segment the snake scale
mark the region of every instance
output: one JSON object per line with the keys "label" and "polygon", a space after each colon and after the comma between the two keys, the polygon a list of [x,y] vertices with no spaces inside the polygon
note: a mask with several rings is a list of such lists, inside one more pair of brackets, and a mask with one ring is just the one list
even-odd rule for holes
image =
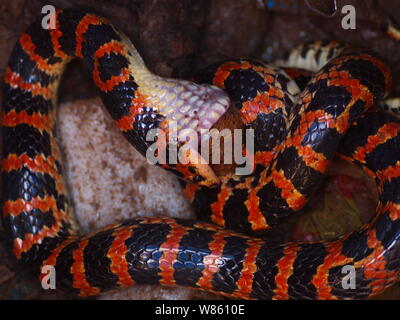
{"label": "snake scale", "polygon": [[[332,42],[315,42],[299,48],[289,55],[283,69],[252,60],[236,60],[209,67],[194,78],[195,82],[162,78],[149,72],[131,42],[104,18],[76,9],[57,10],[56,29],[45,30],[37,20],[19,39],[13,51],[4,76],[2,111],[2,216],[12,249],[19,262],[40,279],[42,266],[55,266],[58,288],[83,296],[96,295],[111,289],[143,284],[155,284],[196,288],[235,298],[250,299],[360,299],[377,294],[399,279],[400,263],[400,123],[394,116],[370,109],[389,94],[391,87],[391,73],[376,54]],[[145,135],[153,128],[166,129],[171,122],[177,123],[178,129],[211,129],[228,109],[236,111],[244,126],[255,130],[254,175],[240,176],[231,173],[219,176],[207,165],[198,165],[192,161],[185,165],[163,165],[186,180],[185,193],[199,214],[199,220],[192,221],[160,217],[133,219],[110,225],[86,235],[79,235],[68,199],[55,132],[57,87],[66,64],[76,56],[86,62],[106,108],[122,133],[135,148],[144,154],[149,145]],[[359,166],[376,181],[379,197],[375,218],[359,230],[328,241],[308,243],[280,243],[245,235],[239,232],[264,230],[302,209],[319,186],[330,161],[335,153]],[[311,55],[315,73],[296,77],[297,84],[289,75],[300,74],[290,64]],[[347,265],[354,266],[356,274],[356,289],[344,289],[342,268]],[[299,97],[295,99],[297,85],[303,87]],[[197,150],[192,148],[191,158]]]}

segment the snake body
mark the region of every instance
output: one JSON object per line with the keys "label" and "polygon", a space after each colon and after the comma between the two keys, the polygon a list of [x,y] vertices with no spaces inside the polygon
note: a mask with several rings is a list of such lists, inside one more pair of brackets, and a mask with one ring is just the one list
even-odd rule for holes
{"label": "snake body", "polygon": [[[37,21],[21,36],[12,53],[4,78],[2,110],[3,150],[2,159],[2,217],[15,255],[21,264],[41,279],[43,265],[55,266],[58,287],[83,296],[96,295],[114,288],[145,284],[185,286],[243,299],[338,299],[365,298],[380,292],[400,278],[400,124],[393,116],[369,110],[386,96],[391,87],[391,75],[384,63],[373,54],[346,47],[326,57],[327,63],[314,74],[296,102],[290,94],[292,83],[286,73],[260,62],[245,60],[230,61],[207,69],[195,80],[214,84],[198,84],[187,81],[161,78],[149,72],[132,44],[105,19],[76,9],[57,10],[56,29],[44,30]],[[177,122],[180,130],[191,128],[198,130],[211,128],[232,104],[246,126],[255,129],[256,148],[254,156],[256,168],[254,174],[246,177],[230,174],[218,178],[208,165],[187,164],[166,166],[187,180],[185,191],[202,218],[215,223],[155,217],[129,220],[111,225],[86,235],[79,235],[68,200],[55,133],[55,104],[57,87],[65,66],[74,56],[85,60],[107,109],[128,141],[145,155],[148,144],[146,133],[153,128],[165,129],[171,121]],[[362,167],[377,183],[379,198],[376,215],[371,222],[357,231],[332,240],[312,243],[277,243],[241,234],[235,230],[261,230],[300,210],[318,187],[334,152]],[[342,286],[343,266],[355,267],[357,287],[346,289]],[[278,128],[272,135],[265,133],[269,123]]]}

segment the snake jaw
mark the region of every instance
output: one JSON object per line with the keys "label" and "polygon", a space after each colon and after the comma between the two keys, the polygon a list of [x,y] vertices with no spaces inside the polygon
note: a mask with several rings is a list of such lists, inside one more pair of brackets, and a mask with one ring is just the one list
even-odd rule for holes
{"label": "snake jaw", "polygon": [[[198,150],[200,146],[200,141],[207,138],[209,131],[213,126],[225,113],[231,105],[231,99],[223,90],[213,85],[205,84],[197,84],[189,81],[173,79],[161,79],[158,83],[157,83],[155,92],[158,102],[158,111],[165,119],[163,125],[163,129],[176,136],[176,143],[181,146],[185,145],[186,149]],[[196,139],[192,139],[194,135]]]}
{"label": "snake jaw", "polygon": [[179,172],[179,176],[184,176],[186,180],[205,186],[219,185],[219,180],[201,153],[201,142],[208,139],[209,131],[218,120],[224,115],[231,105],[231,99],[223,90],[213,85],[205,84],[198,84],[185,80],[171,79],[167,79],[156,76],[152,80],[152,87],[142,88],[149,98],[152,105],[156,106],[157,113],[164,119],[160,125],[160,129],[165,133],[166,144],[168,140],[168,149],[173,152],[179,151],[177,155],[178,159],[173,159],[174,163],[170,163],[169,158],[164,166],[175,172]]}
{"label": "snake jaw", "polygon": [[166,121],[170,124],[174,123],[178,130],[178,134],[182,132],[181,136],[185,136],[188,130],[193,130],[199,133],[210,129],[228,109],[231,103],[229,96],[221,89],[215,86],[206,84],[198,84],[188,81],[172,79],[162,79],[157,86],[157,94],[159,101],[159,113],[165,117]]}

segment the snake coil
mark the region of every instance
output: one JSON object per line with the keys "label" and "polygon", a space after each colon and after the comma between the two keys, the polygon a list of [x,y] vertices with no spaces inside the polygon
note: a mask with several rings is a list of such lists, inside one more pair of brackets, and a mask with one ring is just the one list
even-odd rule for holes
{"label": "snake coil", "polygon": [[[282,70],[257,61],[241,60],[231,61],[206,69],[195,80],[214,84],[198,84],[187,81],[161,78],[149,72],[132,44],[105,19],[76,9],[57,10],[56,30],[43,30],[38,20],[22,35],[12,53],[4,78],[2,110],[2,216],[15,256],[40,279],[43,265],[55,266],[58,287],[83,296],[96,295],[113,288],[144,284],[178,285],[201,289],[232,297],[248,299],[334,299],[364,298],[379,293],[399,279],[400,259],[400,124],[392,115],[368,111],[390,92],[391,75],[384,63],[373,54],[332,42],[317,42],[303,46],[288,57],[288,65],[311,54],[316,71],[296,101],[297,87],[289,77],[290,69]],[[255,174],[248,176],[227,175],[219,177],[207,166],[186,165],[169,167],[188,181],[185,192],[199,213],[200,218],[214,223],[157,217],[127,220],[80,237],[69,205],[55,133],[55,104],[57,87],[65,65],[74,57],[80,57],[87,63],[105,106],[123,134],[140,152],[145,153],[147,147],[146,134],[152,128],[165,128],[174,120],[180,129],[210,129],[232,104],[246,127],[255,129],[256,149],[254,154]],[[330,160],[335,152],[362,167],[377,182],[379,201],[375,217],[359,230],[333,240],[311,243],[277,243],[227,230],[263,230],[301,209],[319,186]],[[352,265],[356,272],[356,289],[344,289],[342,267]],[[278,127],[272,134],[266,130]]]}

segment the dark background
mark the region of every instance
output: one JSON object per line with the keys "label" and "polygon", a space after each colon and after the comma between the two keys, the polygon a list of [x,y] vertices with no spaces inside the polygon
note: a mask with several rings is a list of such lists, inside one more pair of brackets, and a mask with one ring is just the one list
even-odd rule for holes
{"label": "dark background", "polygon": [[[312,10],[301,0],[272,1],[243,0],[75,0],[0,0],[0,76],[2,76],[11,50],[18,37],[40,13],[42,6],[49,4],[63,8],[81,6],[106,17],[118,28],[130,38],[151,70],[159,75],[186,78],[198,69],[212,63],[230,58],[244,57],[261,58],[267,61],[273,61],[298,44],[307,41],[321,39],[337,39],[373,49],[385,59],[394,73],[395,94],[400,94],[400,44],[392,40],[379,28],[378,24],[389,18],[400,24],[400,1],[337,1],[338,11],[333,17],[328,18]],[[5,246],[4,235],[0,225],[0,298],[43,298],[48,296],[38,293],[34,285],[22,276],[17,279],[13,261]],[[96,96],[96,92],[85,66],[79,61],[73,61],[67,69],[62,82],[59,97],[60,102]],[[341,25],[342,14],[340,10],[344,4],[352,4],[356,7],[357,17],[357,30],[342,30]],[[310,1],[314,7],[321,6],[321,1]],[[394,298],[400,292],[397,286]]]}

